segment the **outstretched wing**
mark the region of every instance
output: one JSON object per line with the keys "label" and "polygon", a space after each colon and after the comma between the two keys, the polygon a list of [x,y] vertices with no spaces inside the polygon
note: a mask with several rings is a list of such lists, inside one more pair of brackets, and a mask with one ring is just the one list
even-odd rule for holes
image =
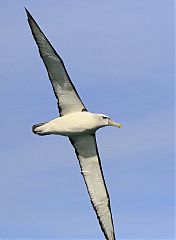
{"label": "outstretched wing", "polygon": [[91,202],[96,213],[101,227],[107,240],[115,240],[115,236],[113,223],[110,205],[110,201],[102,171],[101,164],[98,152],[95,135],[81,135],[83,136],[71,137],[70,140],[75,149],[76,154],[80,164],[81,172],[84,178],[90,198]]}
{"label": "outstretched wing", "polygon": [[50,43],[41,30],[27,9],[26,10],[29,24],[34,38],[37,44],[41,58],[42,58],[46,68],[56,97],[58,101],[58,105],[59,111],[61,115],[65,115],[70,113],[77,112],[86,111],[86,109],[79,96],[66,70],[66,69],[62,60]]}

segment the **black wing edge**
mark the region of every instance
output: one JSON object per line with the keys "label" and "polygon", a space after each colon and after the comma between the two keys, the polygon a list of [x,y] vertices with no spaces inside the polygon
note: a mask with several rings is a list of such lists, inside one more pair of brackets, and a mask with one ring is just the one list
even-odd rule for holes
{"label": "black wing edge", "polygon": [[[99,154],[97,145],[96,136],[95,134],[91,134],[94,138],[95,139],[96,151],[98,157],[98,161],[99,163],[100,169],[102,176],[104,184],[108,199],[108,206],[110,211],[112,224],[113,228],[113,234],[114,240],[116,240],[115,235],[114,223],[113,222],[112,213],[110,203],[110,199],[106,184],[104,176],[102,167]],[[102,225],[99,217],[96,211],[96,207],[95,209],[92,199],[90,197],[91,203],[95,212],[100,225],[101,229],[103,232],[106,238],[107,240],[108,238],[108,237]],[[74,141],[70,136],[69,139],[74,148],[76,155],[79,161],[79,154],[77,150],[74,146]],[[81,173],[84,179],[84,181],[86,185],[86,186],[88,190],[88,187],[84,176],[82,172],[82,168],[80,163],[78,160],[81,169]]]}
{"label": "black wing edge", "polygon": [[[51,47],[54,53],[59,59],[62,65],[69,80],[72,87],[76,94],[83,106],[82,112],[83,111],[87,111],[87,110],[78,94],[76,89],[72,82],[70,77],[67,71],[63,61],[62,59],[53,47],[52,45],[47,38],[39,26],[30,13],[27,8],[24,7],[25,10],[28,18],[28,23],[29,23],[32,34],[37,44],[37,38],[35,36],[33,29],[32,30],[31,22],[35,22],[34,23],[38,28],[41,32],[47,41],[48,43]],[[54,87],[50,78],[50,76],[49,78],[51,83],[55,96],[58,101],[58,106],[60,114],[61,114],[62,110],[62,109],[59,103],[59,99],[55,91]],[[39,46],[38,48],[39,52],[42,59],[43,60],[41,52],[39,48]],[[49,76],[49,72],[47,68],[48,67],[46,67],[48,75]],[[36,45],[38,46],[38,44]]]}

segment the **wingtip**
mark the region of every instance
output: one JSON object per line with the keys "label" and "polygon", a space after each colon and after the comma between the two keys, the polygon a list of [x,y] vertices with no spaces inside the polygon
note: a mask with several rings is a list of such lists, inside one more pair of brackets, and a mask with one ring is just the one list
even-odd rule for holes
{"label": "wingtip", "polygon": [[26,7],[24,7],[25,10],[28,17],[29,18],[31,18],[32,17],[30,13]]}
{"label": "wingtip", "polygon": [[27,14],[29,13],[28,9],[25,7],[24,8]]}

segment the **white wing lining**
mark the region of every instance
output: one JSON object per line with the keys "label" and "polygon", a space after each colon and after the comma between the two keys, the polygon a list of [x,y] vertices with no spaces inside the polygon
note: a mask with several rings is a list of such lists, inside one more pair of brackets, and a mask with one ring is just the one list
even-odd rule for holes
{"label": "white wing lining", "polygon": [[39,51],[41,57],[44,63],[47,70],[48,74],[50,80],[56,97],[58,101],[58,105],[59,111],[61,115],[64,115],[75,112],[87,111],[76,90],[68,74],[64,64],[61,58],[57,53],[50,43],[37,24],[27,9],[26,10],[29,24],[34,38],[37,44]]}
{"label": "white wing lining", "polygon": [[70,140],[75,149],[76,154],[78,158],[82,174],[84,178],[91,201],[91,202],[96,213],[101,227],[107,240],[115,240],[115,236],[113,223],[110,205],[109,194],[108,194],[105,182],[103,175],[102,169],[97,147],[95,135],[84,135],[70,138]]}

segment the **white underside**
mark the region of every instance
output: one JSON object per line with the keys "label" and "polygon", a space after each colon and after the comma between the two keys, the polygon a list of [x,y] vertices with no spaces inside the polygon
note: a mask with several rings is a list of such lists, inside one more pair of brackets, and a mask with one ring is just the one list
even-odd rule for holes
{"label": "white underside", "polygon": [[67,136],[72,137],[70,136],[75,136],[85,134],[93,134],[98,128],[102,127],[102,126],[98,120],[97,122],[96,114],[95,114],[88,112],[77,112],[75,113],[69,114],[52,120],[45,124],[41,126],[35,128],[35,133],[41,135],[46,135],[53,134]]}

